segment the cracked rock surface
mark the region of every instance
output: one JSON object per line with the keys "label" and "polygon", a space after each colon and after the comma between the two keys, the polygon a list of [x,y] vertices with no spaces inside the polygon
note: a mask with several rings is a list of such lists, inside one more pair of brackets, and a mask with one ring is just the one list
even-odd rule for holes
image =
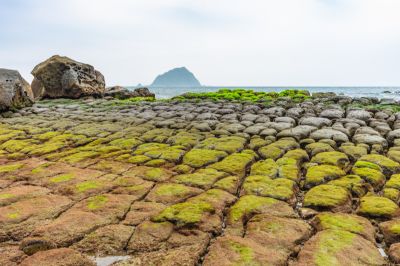
{"label": "cracked rock surface", "polygon": [[400,132],[400,114],[390,110],[372,110],[367,107],[347,105],[350,100],[337,97],[332,100],[310,99],[297,103],[284,101],[273,106],[247,102],[202,100],[139,102],[99,99],[45,100],[0,119],[0,265],[96,265],[95,258],[113,257],[112,265],[378,265],[394,265],[400,262]]}

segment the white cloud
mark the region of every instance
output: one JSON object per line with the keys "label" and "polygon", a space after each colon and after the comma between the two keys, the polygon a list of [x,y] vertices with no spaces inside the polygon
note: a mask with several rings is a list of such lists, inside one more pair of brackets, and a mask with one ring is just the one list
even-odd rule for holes
{"label": "white cloud", "polygon": [[27,79],[31,79],[29,72],[35,65],[53,54],[62,54],[93,65],[104,73],[109,84],[134,85],[138,83],[150,83],[156,75],[176,66],[187,66],[204,84],[233,85],[400,85],[399,65],[400,57],[400,19],[398,15],[400,1],[396,0],[229,0],[210,1],[176,0],[75,0],[63,1],[59,0],[15,1],[5,0],[0,2],[0,66],[19,69]]}

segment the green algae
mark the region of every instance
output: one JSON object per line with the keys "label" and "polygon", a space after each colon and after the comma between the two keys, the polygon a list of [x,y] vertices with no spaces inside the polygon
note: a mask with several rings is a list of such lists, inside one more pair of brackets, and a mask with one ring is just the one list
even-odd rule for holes
{"label": "green algae", "polygon": [[216,138],[214,137],[208,138],[204,140],[194,147],[197,149],[210,149],[222,151],[229,153],[239,152],[243,149],[246,142],[246,139],[241,137],[233,136],[230,136],[226,137]]}
{"label": "green algae", "polygon": [[267,208],[277,202],[277,200],[271,198],[263,197],[252,195],[245,195],[238,200],[230,209],[228,219],[231,223],[235,223],[244,220],[242,219],[247,219],[253,214],[257,213],[262,209]]}
{"label": "green algae", "polygon": [[213,207],[210,203],[202,201],[187,201],[187,202],[175,204],[166,208],[159,214],[153,217],[152,220],[156,222],[160,222],[169,221],[173,222],[177,224],[177,226],[181,226],[199,223],[205,213],[210,213],[214,211]]}
{"label": "green algae", "polygon": [[96,210],[104,206],[108,201],[108,200],[107,196],[103,195],[98,195],[89,199],[87,204],[87,208],[90,210]]}
{"label": "green algae", "polygon": [[382,168],[378,165],[374,163],[363,161],[358,161],[354,164],[353,168],[366,168],[373,169],[377,171],[382,172]]}
{"label": "green algae", "polygon": [[190,188],[184,185],[180,184],[166,183],[167,184],[162,184],[158,186],[154,189],[154,193],[159,196],[181,196],[186,194],[190,192]]}
{"label": "green algae", "polygon": [[216,182],[213,186],[214,188],[218,188],[229,192],[234,194],[239,181],[239,177],[237,176],[229,176],[224,178],[223,178]]}
{"label": "green algae", "polygon": [[259,196],[269,197],[277,199],[286,201],[290,200],[294,197],[294,193],[296,185],[292,180],[282,178],[276,179],[272,179],[266,176],[252,175],[253,176],[248,176],[245,180],[243,184],[243,191],[247,194],[251,194]]}
{"label": "green algae", "polygon": [[276,178],[278,175],[279,167],[278,169],[278,164],[272,159],[265,159],[267,160],[255,162],[251,167],[250,175],[264,175],[272,178]]}
{"label": "green algae", "polygon": [[50,182],[54,183],[58,183],[65,182],[69,181],[74,178],[74,175],[72,174],[63,174],[55,176],[51,178],[50,177]]}
{"label": "green algae", "polygon": [[18,163],[14,164],[4,165],[0,166],[0,174],[3,173],[7,173],[16,171],[22,168],[23,166],[24,168],[24,164],[20,163]]}
{"label": "green algae", "polygon": [[234,153],[226,157],[221,161],[213,164],[209,166],[211,168],[228,173],[233,175],[244,176],[246,169],[247,166],[255,159],[253,154],[245,153],[247,152],[244,152],[240,153]]}
{"label": "green algae", "polygon": [[360,220],[351,215],[339,213],[321,213],[316,216],[317,220],[318,219],[323,230],[330,229],[342,230],[347,231],[354,233],[361,233],[364,229],[364,227]]}
{"label": "green algae", "polygon": [[0,200],[9,199],[15,197],[15,195],[10,193],[0,193]]}
{"label": "green algae", "polygon": [[192,149],[192,150],[185,154],[183,158],[183,163],[192,167],[199,168],[205,166],[209,164],[214,163],[227,156],[227,153],[223,151],[214,150],[196,149]]}
{"label": "green algae", "polygon": [[312,158],[311,162],[326,165],[332,165],[337,166],[341,168],[345,168],[349,163],[349,159],[348,159],[347,155],[341,152],[333,151],[329,151],[331,152],[322,152],[317,154]]}
{"label": "green algae", "polygon": [[386,175],[395,173],[400,170],[400,164],[382,155],[378,154],[370,154],[362,156],[359,160],[360,161],[364,161],[377,164],[381,167]]}
{"label": "green algae", "polygon": [[185,174],[176,176],[174,179],[175,182],[187,185],[203,188],[208,188],[218,180],[227,175],[227,174],[216,170],[208,168],[209,169],[201,169],[194,173],[190,174]]}
{"label": "green algae", "polygon": [[317,166],[312,166],[308,168],[306,176],[305,183],[306,187],[310,187],[313,186],[318,185],[331,180],[336,179],[346,174],[342,169],[336,166],[332,165],[315,165]]}
{"label": "green algae", "polygon": [[85,192],[89,190],[96,189],[100,187],[100,183],[96,181],[85,181],[80,183],[79,183],[75,186],[77,191],[80,192]]}
{"label": "green algae", "polygon": [[390,217],[394,215],[397,211],[398,209],[398,205],[388,198],[376,196],[366,196],[362,198],[361,197],[360,204],[358,211],[359,214],[374,217]]}
{"label": "green algae", "polygon": [[384,188],[383,192],[383,196],[391,200],[396,203],[399,200],[400,196],[400,191],[396,189],[392,188]]}
{"label": "green algae", "polygon": [[371,184],[378,189],[382,187],[385,182],[385,176],[380,172],[374,169],[368,168],[353,168],[352,171],[354,174],[359,176]]}
{"label": "green algae", "polygon": [[387,182],[386,181],[385,188],[390,188],[399,189],[400,191],[400,174],[394,174],[394,176],[393,174]]}
{"label": "green algae", "polygon": [[304,207],[325,208],[332,208],[340,206],[345,204],[349,202],[350,198],[348,191],[344,188],[336,186],[330,185],[320,185],[310,189],[306,194],[304,200]]}
{"label": "green algae", "polygon": [[234,261],[234,265],[259,265],[254,263],[254,253],[253,249],[249,247],[233,241],[229,241],[229,246],[232,251],[239,255],[239,260]]}
{"label": "green algae", "polygon": [[340,265],[339,261],[335,256],[337,252],[343,250],[352,243],[353,240],[356,235],[352,233],[346,231],[338,230],[327,230],[320,233],[320,237],[318,243],[318,248],[316,252],[313,256],[315,264],[319,266],[327,266]]}

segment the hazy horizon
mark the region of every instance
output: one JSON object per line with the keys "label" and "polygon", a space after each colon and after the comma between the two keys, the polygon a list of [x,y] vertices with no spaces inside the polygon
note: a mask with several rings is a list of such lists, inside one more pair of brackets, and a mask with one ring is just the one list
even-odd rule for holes
{"label": "hazy horizon", "polygon": [[34,66],[57,53],[92,65],[104,74],[108,86],[115,85],[134,86],[139,83],[146,85],[152,83],[156,76],[176,67],[186,66],[206,86],[244,86],[297,87],[400,87],[400,19],[398,15],[400,0],[284,0],[280,1],[264,0],[231,1],[147,0],[122,0],[108,1],[104,0],[68,1],[46,0],[0,0],[0,68],[18,69],[27,81],[33,80],[30,72]]}

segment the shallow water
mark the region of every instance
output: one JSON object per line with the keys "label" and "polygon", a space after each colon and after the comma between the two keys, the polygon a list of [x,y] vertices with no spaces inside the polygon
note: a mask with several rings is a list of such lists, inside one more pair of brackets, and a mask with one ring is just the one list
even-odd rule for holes
{"label": "shallow water", "polygon": [[[150,87],[150,90],[155,93],[157,98],[164,99],[173,97],[182,94],[186,92],[211,92],[216,91],[222,88],[238,88],[251,89],[255,91],[263,91],[267,92],[274,91],[281,91],[287,89],[305,89],[311,92],[334,92],[337,94],[342,94],[347,96],[356,97],[367,97],[388,98],[398,100],[400,100],[400,87],[267,87],[269,86],[261,87],[254,87],[238,86],[234,87],[230,86],[229,87],[223,86],[204,86],[202,87],[172,88],[173,87]],[[391,93],[383,93],[388,90]],[[133,89],[136,87],[128,87],[127,88]]]}
{"label": "shallow water", "polygon": [[98,257],[94,258],[95,263],[96,261],[97,266],[108,266],[116,262],[121,261],[127,260],[130,257],[128,256],[109,256],[105,257]]}

